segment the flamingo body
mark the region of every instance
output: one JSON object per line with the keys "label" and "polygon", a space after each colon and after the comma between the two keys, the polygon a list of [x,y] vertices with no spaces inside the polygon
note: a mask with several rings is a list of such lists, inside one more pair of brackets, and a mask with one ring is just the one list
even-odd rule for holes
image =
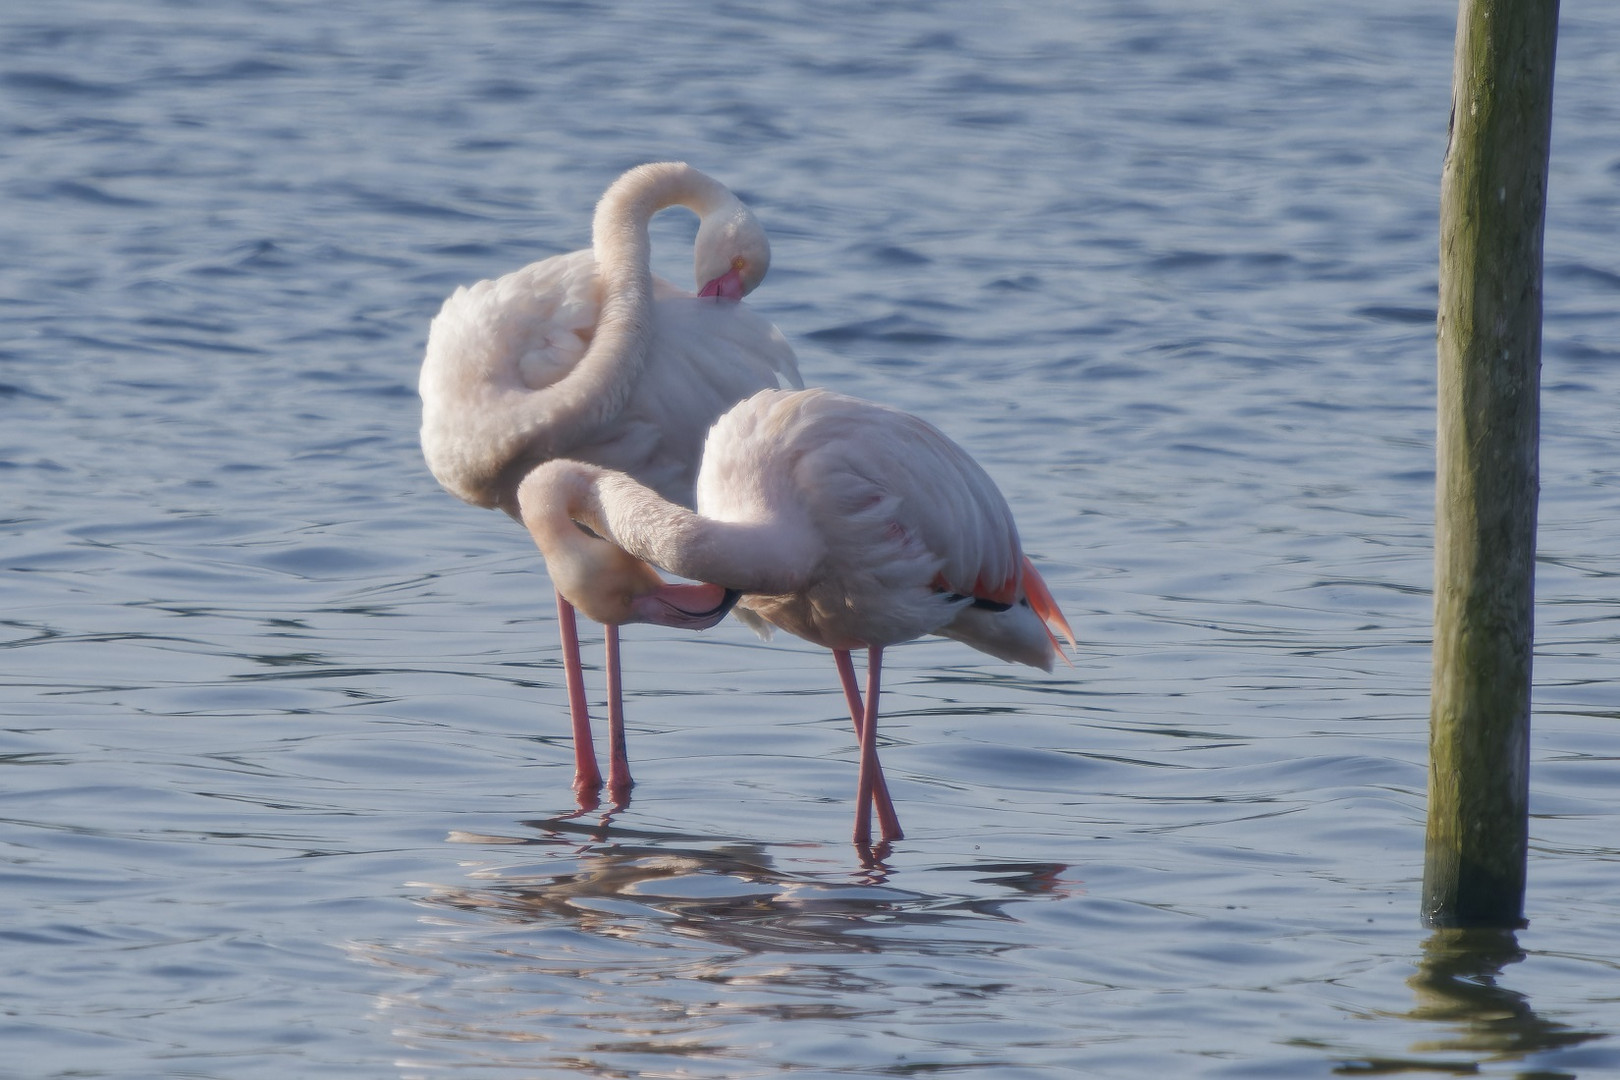
{"label": "flamingo body", "polygon": [[[546,259],[498,278],[455,290],[431,324],[419,384],[423,407],[421,442],[429,468],[444,488],[469,503],[518,515],[517,483],[540,462],[566,457],[622,471],[674,501],[688,506],[707,430],[732,404],[763,388],[801,385],[794,353],[774,326],[737,302],[763,279],[769,264],[769,241],[749,210],[720,183],[683,163],[656,163],[631,169],[605,191],[593,216],[592,248]],[[696,296],[652,275],[648,224],[654,213],[675,205],[687,206],[701,218],[694,248]],[[602,785],[590,739],[573,607],[558,589],[558,610],[576,751],[576,786],[584,800]],[[629,791],[619,688],[617,622],[608,625],[608,704],[612,753],[609,785],[617,799]],[[676,588],[668,593],[637,592],[637,599],[697,625],[713,613]]]}
{"label": "flamingo body", "polygon": [[[705,446],[694,511],[678,506],[627,475],[562,459],[532,470],[518,488],[521,517],[552,566],[590,568],[569,578],[581,604],[600,605],[605,616],[699,626],[689,609],[651,602],[657,584],[644,572],[648,564],[741,596],[740,605],[763,620],[834,651],[862,749],[855,837],[867,846],[874,801],[888,840],[902,835],[877,760],[875,736],[881,655],[885,647],[930,633],[947,635],[997,657],[1050,670],[1062,632],[1073,645],[1073,632],[1021,546],[1009,507],[988,475],[963,450],[932,426],[901,411],[822,390],[765,390],[738,404],[716,424]],[[868,686],[864,704],[855,683],[849,652],[868,649]]]}
{"label": "flamingo body", "polygon": [[999,657],[1051,670],[1053,641],[1022,590],[1025,569],[1017,529],[1005,499],[989,476],[966,452],[923,419],[892,408],[828,391],[760,392],[728,412],[710,433],[698,481],[697,513],[719,521],[770,524],[775,535],[765,541],[781,549],[789,531],[815,537],[815,567],[793,588],[769,594],[745,590],[742,606],[787,631],[831,650],[882,647],[937,632]]}
{"label": "flamingo body", "polygon": [[616,415],[585,427],[573,440],[561,444],[536,418],[536,400],[553,393],[584,357],[600,322],[608,288],[592,250],[584,250],[545,259],[498,278],[455,290],[432,323],[420,381],[423,405],[422,444],[430,468],[445,489],[476,506],[510,508],[516,482],[539,462],[562,455],[634,475],[670,499],[690,506],[705,435],[714,421],[732,405],[762,388],[800,385],[795,355],[777,328],[745,305],[698,297],[656,277],[647,309],[649,353]]}

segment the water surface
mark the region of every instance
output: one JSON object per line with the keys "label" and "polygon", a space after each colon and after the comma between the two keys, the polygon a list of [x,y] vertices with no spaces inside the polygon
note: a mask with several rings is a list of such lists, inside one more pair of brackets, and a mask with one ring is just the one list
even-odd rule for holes
{"label": "water surface", "polygon": [[[518,3],[346,5],[65,2],[0,14],[0,318],[0,721],[0,1074],[8,1077],[1085,1076],[1616,1075],[1616,791],[1620,786],[1614,406],[1620,398],[1620,12],[1594,0],[1563,4],[1548,226],[1537,673],[1528,928],[1495,938],[1433,933],[1418,925],[1427,717],[1437,185],[1447,128],[1453,6],[1185,3],[825,5]],[[775,263],[755,302],[795,342],[807,379],[924,413],[970,449],[1000,482],[1082,645],[1073,667],[1044,676],[935,640],[893,649],[886,663],[885,762],[908,837],[873,867],[848,846],[856,751],[826,653],[727,624],[696,639],[639,627],[626,633],[635,800],[619,814],[571,816],[570,757],[549,584],[522,530],[439,492],[419,459],[414,381],[429,318],[452,288],[585,243],[593,199],[625,166],[686,158],[739,190],[772,232]],[[655,230],[660,272],[684,282],[692,223],[669,214]]]}

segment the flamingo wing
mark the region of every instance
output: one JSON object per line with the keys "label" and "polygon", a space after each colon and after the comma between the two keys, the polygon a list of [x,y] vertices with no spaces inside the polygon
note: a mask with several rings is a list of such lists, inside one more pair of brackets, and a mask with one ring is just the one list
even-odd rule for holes
{"label": "flamingo wing", "polygon": [[[698,490],[699,512],[725,521],[773,521],[778,544],[800,534],[811,535],[822,552],[813,583],[797,595],[744,602],[789,631],[835,649],[888,645],[933,632],[948,633],[992,654],[1043,666],[1051,665],[1051,639],[1024,597],[1024,562],[1012,514],[992,480],[961,448],[928,423],[898,410],[821,390],[763,392],[728,413],[711,434]],[[1016,624],[1007,644],[1005,624]]]}
{"label": "flamingo wing", "polygon": [[580,361],[593,334],[600,311],[602,291],[590,251],[580,251],[543,260],[503,276],[458,289],[447,299],[431,325],[419,384],[423,404],[422,445],[430,469],[443,486],[462,499],[480,506],[494,506],[498,501],[501,478],[533,438],[532,410],[525,408],[531,395],[557,382]]}
{"label": "flamingo wing", "polygon": [[[1063,632],[1073,645],[1073,634],[1046,585],[1022,551],[1017,527],[1007,501],[986,471],[956,443],[923,419],[882,406],[829,395],[810,404],[826,412],[819,437],[821,458],[805,456],[825,476],[837,476],[844,500],[838,510],[852,523],[868,521],[863,549],[847,556],[889,579],[872,583],[900,586],[881,600],[897,614],[925,622],[906,637],[931,632],[945,634],[998,657],[1049,669],[1062,649],[1055,632]],[[839,459],[836,471],[825,464],[827,456]]]}

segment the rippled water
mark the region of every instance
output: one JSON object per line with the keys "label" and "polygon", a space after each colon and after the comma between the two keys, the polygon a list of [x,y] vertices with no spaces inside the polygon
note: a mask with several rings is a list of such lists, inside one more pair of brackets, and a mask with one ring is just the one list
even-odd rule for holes
{"label": "rippled water", "polygon": [[[1428,670],[1436,192],[1449,103],[1453,5],[1265,3],[798,5],[147,3],[64,0],[0,13],[0,485],[0,913],[0,1076],[30,1077],[849,1076],[1323,1076],[1413,1072],[1535,1077],[1619,1075],[1616,921],[1620,470],[1613,448],[1620,375],[1620,9],[1598,0],[1564,2],[1548,228],[1542,516],[1529,928],[1475,939],[1418,926]],[[855,752],[828,656],[728,624],[696,639],[639,628],[626,633],[635,801],[619,815],[572,817],[563,690],[544,570],[522,530],[439,492],[419,460],[414,380],[428,320],[451,288],[584,243],[593,199],[626,165],[687,158],[744,194],[773,234],[776,263],[754,302],[796,343],[807,379],[924,412],[972,450],[1006,488],[1031,548],[1084,641],[1075,666],[1045,677],[936,640],[894,650],[886,667],[885,761],[908,835],[881,866],[863,868],[848,844]],[[657,228],[661,271],[683,281],[692,225],[672,215]]]}

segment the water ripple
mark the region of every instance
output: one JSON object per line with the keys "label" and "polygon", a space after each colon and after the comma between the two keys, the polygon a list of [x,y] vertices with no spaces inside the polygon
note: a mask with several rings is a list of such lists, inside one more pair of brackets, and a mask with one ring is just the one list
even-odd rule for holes
{"label": "water ripple", "polygon": [[[1616,9],[1564,4],[1548,214],[1530,927],[1510,941],[1464,946],[1419,928],[1432,562],[1436,188],[1449,98],[1454,16],[1388,0],[1352,5],[817,5],[468,2],[458,5],[127,4],[65,0],[0,11],[0,199],[0,321],[0,583],[0,869],[7,899],[0,1068],[31,1076],[225,1075],[235,1078],[634,1075],[1294,1076],[1444,1068],[1497,1077],[1614,1071],[1616,684],[1615,284]],[[621,168],[659,157],[690,159],[743,194],[772,235],[773,269],[749,301],[793,342],[807,378],[926,414],[986,464],[1083,642],[1072,664],[1045,675],[932,639],[893,649],[887,661],[882,752],[908,838],[868,866],[848,844],[856,743],[826,651],[725,623],[700,636],[626,628],[627,716],[636,800],[608,819],[571,817],[573,759],[550,586],[531,540],[508,519],[445,496],[420,461],[414,383],[429,323],[452,288],[588,242],[594,200]],[[654,226],[655,256],[685,280],[694,222],[671,213]],[[601,634],[586,628],[587,694],[602,707]]]}

